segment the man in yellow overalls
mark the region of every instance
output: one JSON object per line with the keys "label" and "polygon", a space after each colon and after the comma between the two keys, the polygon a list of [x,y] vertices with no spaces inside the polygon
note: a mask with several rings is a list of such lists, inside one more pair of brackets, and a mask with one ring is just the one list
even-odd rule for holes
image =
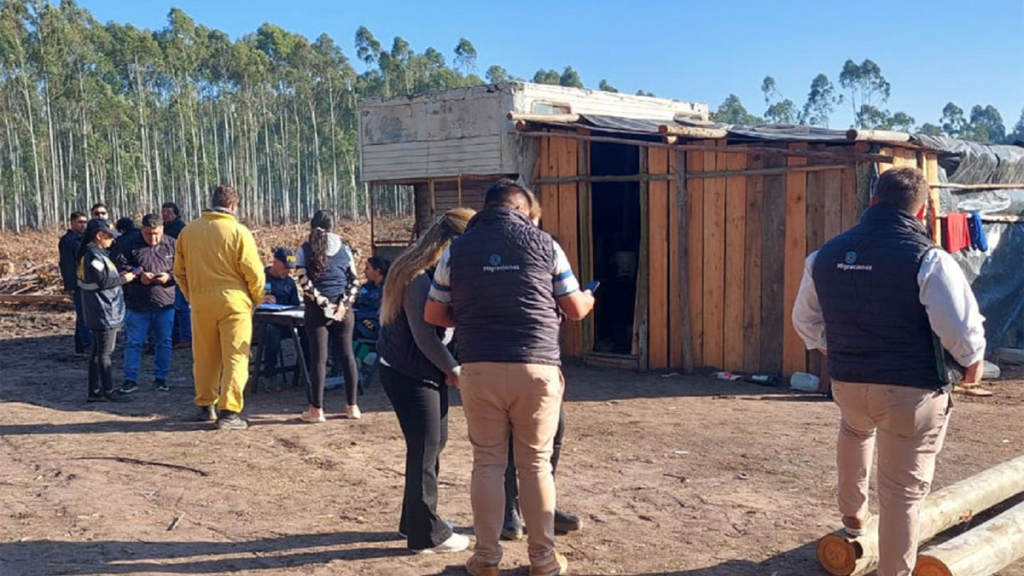
{"label": "man in yellow overalls", "polygon": [[193,333],[194,381],[196,392],[195,402],[200,408],[201,420],[216,421],[218,429],[246,429],[248,424],[241,416],[244,389],[247,382],[253,310],[264,298],[264,271],[252,233],[237,221],[235,215],[240,197],[233,187],[222,185],[214,189],[211,209],[204,211],[201,218],[190,223],[181,231],[176,244],[177,254],[174,266],[175,281],[190,304]]}

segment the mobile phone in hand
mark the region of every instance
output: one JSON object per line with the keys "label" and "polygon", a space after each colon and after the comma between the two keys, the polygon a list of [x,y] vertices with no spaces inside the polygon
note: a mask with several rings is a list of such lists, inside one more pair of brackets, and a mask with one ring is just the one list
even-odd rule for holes
{"label": "mobile phone in hand", "polygon": [[143,268],[140,266],[135,268],[131,271],[133,275],[138,276],[139,276],[144,272]]}
{"label": "mobile phone in hand", "polygon": [[585,291],[590,291],[592,294],[595,293],[600,285],[600,281],[594,280],[585,285],[584,288]]}

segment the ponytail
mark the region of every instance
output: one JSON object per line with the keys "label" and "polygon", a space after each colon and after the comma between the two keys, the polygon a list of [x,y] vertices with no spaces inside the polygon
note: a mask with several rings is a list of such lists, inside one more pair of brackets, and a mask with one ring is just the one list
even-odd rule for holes
{"label": "ponytail", "polygon": [[328,235],[333,227],[333,216],[329,211],[318,210],[314,215],[311,221],[311,230],[308,240],[311,254],[305,255],[310,278],[315,281],[327,268]]}

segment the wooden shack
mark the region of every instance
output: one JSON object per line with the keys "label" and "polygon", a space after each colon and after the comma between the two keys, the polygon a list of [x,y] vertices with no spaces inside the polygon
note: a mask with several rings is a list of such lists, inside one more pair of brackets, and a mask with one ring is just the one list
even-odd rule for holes
{"label": "wooden shack", "polygon": [[822,370],[819,354],[805,351],[788,318],[802,277],[804,258],[828,239],[853,225],[868,204],[870,187],[878,174],[894,166],[917,166],[937,182],[936,156],[904,134],[871,131],[847,132],[797,126],[736,127],[714,125],[704,104],[519,83],[510,83],[404,98],[363,102],[360,112],[362,175],[374,194],[401,186],[414,198],[415,221],[404,238],[377,239],[376,246],[406,245],[441,212],[459,204],[480,209],[485,189],[498,177],[520,178],[539,195],[543,210],[542,227],[559,239],[580,279],[602,281],[595,315],[584,322],[567,325],[563,332],[563,354],[592,364],[642,370],[690,370],[701,367],[785,373]]}

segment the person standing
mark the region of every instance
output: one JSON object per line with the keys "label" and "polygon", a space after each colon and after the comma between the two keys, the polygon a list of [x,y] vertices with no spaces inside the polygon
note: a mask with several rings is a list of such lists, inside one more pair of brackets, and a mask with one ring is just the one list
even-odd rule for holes
{"label": "person standing", "polygon": [[497,576],[502,555],[500,540],[505,497],[504,484],[509,435],[514,439],[524,520],[528,529],[531,576],[553,576],[567,572],[567,560],[554,549],[555,486],[550,462],[564,387],[560,369],[559,318],[556,309],[561,308],[571,320],[580,320],[592,311],[594,300],[589,291],[581,291],[562,248],[548,235],[530,222],[531,194],[511,179],[501,179],[487,191],[484,210],[474,217],[464,235],[454,241],[438,265],[424,314],[428,324],[456,328],[462,367],[459,382],[474,458],[471,493],[476,539],[475,552],[465,566],[472,576]]}
{"label": "person standing", "polygon": [[460,367],[445,345],[445,331],[429,325],[423,319],[434,267],[453,239],[463,233],[474,211],[462,208],[446,212],[416,243],[395,261],[391,277],[384,290],[381,314],[382,327],[378,343],[381,382],[398,418],[406,444],[405,482],[399,532],[406,536],[409,549],[424,553],[450,553],[465,550],[469,544],[468,537],[453,533],[450,525],[437,515],[437,483],[441,453],[447,441],[448,387],[446,381],[457,383]]}
{"label": "person standing", "polygon": [[173,202],[167,202],[162,205],[161,214],[165,234],[175,240],[186,225],[182,218],[181,220],[179,207]]}
{"label": "person standing", "polygon": [[[274,251],[272,264],[264,270],[266,281],[264,303],[286,306],[301,306],[297,287],[295,281],[291,275],[296,266],[297,259],[293,251],[287,248],[279,247]],[[271,375],[276,370],[281,349],[281,340],[292,337],[292,329],[279,324],[267,323],[262,355],[263,362],[262,373]],[[307,356],[305,341],[301,345]]]}
{"label": "person standing", "polygon": [[133,244],[123,246],[121,256],[126,267],[139,273],[137,279],[125,286],[127,344],[124,354],[124,382],[120,391],[127,394],[137,391],[141,359],[148,335],[152,331],[155,350],[154,369],[154,386],[159,391],[168,391],[167,378],[170,370],[171,356],[171,333],[173,325],[175,284],[173,274],[173,267],[175,256],[175,240],[163,234],[163,221],[155,214],[147,214],[142,221],[143,229]]}
{"label": "person standing", "polygon": [[916,562],[920,506],[929,492],[937,455],[942,449],[951,410],[952,373],[962,370],[965,384],[980,382],[986,344],[982,317],[971,288],[954,258],[931,242],[918,218],[925,204],[930,187],[919,169],[893,168],[880,175],[873,191],[873,203],[856,226],[836,237],[806,258],[804,274],[792,314],[793,326],[808,348],[827,354],[833,395],[841,414],[837,450],[839,507],[846,532],[853,538],[864,534],[869,521],[868,488],[873,455],[877,444],[880,512],[878,576],[911,576]]}
{"label": "person standing", "polygon": [[75,312],[74,353],[76,357],[82,358],[91,345],[91,334],[85,323],[82,307],[81,293],[78,287],[76,272],[78,254],[84,232],[88,222],[86,215],[80,212],[73,212],[69,219],[69,227],[58,243],[59,259],[59,267],[63,283],[64,293],[70,296],[73,301]]}
{"label": "person standing", "polygon": [[[329,348],[335,364],[343,370],[347,405],[344,417],[354,419],[362,418],[357,404],[358,374],[353,345],[355,315],[350,308],[358,289],[354,255],[337,234],[332,233],[333,217],[329,211],[318,210],[310,221],[311,231],[308,239],[297,252],[297,265],[298,283],[303,293],[305,305],[305,328],[310,347],[311,365],[310,364],[311,386],[308,392],[309,405],[299,418],[308,423],[324,422],[323,401],[327,369],[327,359]],[[335,344],[329,345],[332,336]]]}
{"label": "person standing", "polygon": [[200,419],[216,422],[219,429],[245,429],[249,424],[241,417],[244,401],[243,394],[248,378],[248,367],[252,329],[252,316],[255,306],[263,301],[265,278],[253,234],[235,218],[240,196],[233,187],[222,185],[213,190],[212,208],[204,211],[201,218],[192,222],[181,231],[176,243],[177,256],[173,268],[175,281],[192,307],[194,378],[196,393],[195,403],[200,407]]}
{"label": "person standing", "polygon": [[110,211],[106,205],[102,203],[95,203],[90,210],[91,218],[94,219],[100,219],[105,220],[109,223],[111,219]]}
{"label": "person standing", "polygon": [[93,219],[88,223],[78,254],[76,272],[78,287],[82,294],[82,306],[86,324],[92,332],[92,350],[89,363],[88,378],[88,402],[125,402],[131,399],[114,390],[111,357],[116,344],[117,334],[125,317],[125,306],[122,286],[134,280],[136,276],[131,272],[119,272],[107,253],[118,234],[105,219]]}
{"label": "person standing", "polygon": [[[188,302],[183,295],[179,287],[175,287],[175,314],[172,338],[172,344],[175,349],[187,349],[191,347],[192,338],[191,321],[191,310]],[[180,208],[173,202],[167,202],[162,205],[161,215],[164,222],[164,234],[176,240],[186,225],[180,216]]]}

